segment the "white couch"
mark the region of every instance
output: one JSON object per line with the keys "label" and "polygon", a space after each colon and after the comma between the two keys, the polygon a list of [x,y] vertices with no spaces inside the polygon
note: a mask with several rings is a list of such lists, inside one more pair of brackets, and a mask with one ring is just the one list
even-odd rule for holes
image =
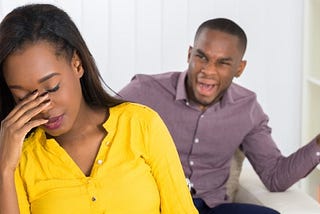
{"label": "white couch", "polygon": [[282,214],[320,214],[320,204],[315,200],[297,187],[293,186],[286,191],[277,193],[273,192],[269,192],[262,183],[259,178],[250,165],[246,166],[244,165],[241,171],[238,190],[235,197],[235,202],[246,203],[251,203],[265,206],[270,207],[278,211]]}

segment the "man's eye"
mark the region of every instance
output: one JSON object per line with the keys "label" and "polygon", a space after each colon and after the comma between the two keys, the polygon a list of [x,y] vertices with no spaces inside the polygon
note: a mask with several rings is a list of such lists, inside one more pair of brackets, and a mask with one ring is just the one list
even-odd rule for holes
{"label": "man's eye", "polygon": [[196,56],[202,60],[207,60],[207,58],[203,55],[197,54]]}
{"label": "man's eye", "polygon": [[220,64],[225,65],[231,65],[231,63],[227,61],[220,61]]}
{"label": "man's eye", "polygon": [[47,90],[47,92],[51,93],[52,92],[57,92],[55,91],[59,90],[60,86],[59,84],[57,85],[53,88]]}

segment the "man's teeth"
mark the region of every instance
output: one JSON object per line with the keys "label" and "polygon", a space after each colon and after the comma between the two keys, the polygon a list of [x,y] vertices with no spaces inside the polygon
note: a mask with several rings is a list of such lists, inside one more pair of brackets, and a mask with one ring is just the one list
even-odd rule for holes
{"label": "man's teeth", "polygon": [[200,85],[202,88],[209,89],[213,87],[213,86],[209,84],[205,84],[201,83]]}

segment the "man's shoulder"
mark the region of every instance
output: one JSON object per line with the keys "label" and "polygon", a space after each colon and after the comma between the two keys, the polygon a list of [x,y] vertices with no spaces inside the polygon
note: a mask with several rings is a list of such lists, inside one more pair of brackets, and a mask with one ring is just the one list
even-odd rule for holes
{"label": "man's shoulder", "polygon": [[157,82],[161,84],[169,84],[177,80],[182,72],[164,72],[166,73],[152,74],[136,74],[132,79],[132,81],[138,81],[141,83],[152,83],[153,81]]}
{"label": "man's shoulder", "polygon": [[249,89],[236,83],[232,83],[229,88],[229,95],[232,96],[233,101],[238,102],[236,101],[249,100],[256,100],[256,93]]}
{"label": "man's shoulder", "polygon": [[169,92],[174,94],[176,89],[177,84],[179,77],[182,73],[183,72],[165,72],[167,73],[153,74],[136,74],[132,79],[128,85],[122,89],[118,94],[128,96],[132,96],[136,97],[135,93],[143,92],[144,95],[146,91],[150,93],[158,93]]}
{"label": "man's shoulder", "polygon": [[136,74],[132,79],[130,83],[117,93],[124,99],[135,102],[142,103],[149,106],[155,103],[159,102],[159,99],[166,99],[163,97],[174,97],[176,93],[177,83],[182,72],[165,72],[167,73],[155,74]]}

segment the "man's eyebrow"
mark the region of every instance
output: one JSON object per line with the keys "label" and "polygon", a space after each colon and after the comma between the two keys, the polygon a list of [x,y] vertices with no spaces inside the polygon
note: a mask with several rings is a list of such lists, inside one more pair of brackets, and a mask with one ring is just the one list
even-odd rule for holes
{"label": "man's eyebrow", "polygon": [[[222,57],[224,58],[220,58],[219,61],[232,61],[234,60],[230,57]],[[207,57],[207,55],[200,49],[196,49],[196,52],[201,55]]]}
{"label": "man's eyebrow", "polygon": [[232,61],[234,60],[230,57],[224,57],[226,58],[221,58],[220,61]]}
{"label": "man's eyebrow", "polygon": [[206,54],[200,49],[196,49],[196,52],[204,56],[206,56]]}
{"label": "man's eyebrow", "polygon": [[48,75],[43,77],[37,81],[39,82],[37,83],[41,83],[44,82],[53,77],[57,75],[60,75],[60,73],[52,73]]}

